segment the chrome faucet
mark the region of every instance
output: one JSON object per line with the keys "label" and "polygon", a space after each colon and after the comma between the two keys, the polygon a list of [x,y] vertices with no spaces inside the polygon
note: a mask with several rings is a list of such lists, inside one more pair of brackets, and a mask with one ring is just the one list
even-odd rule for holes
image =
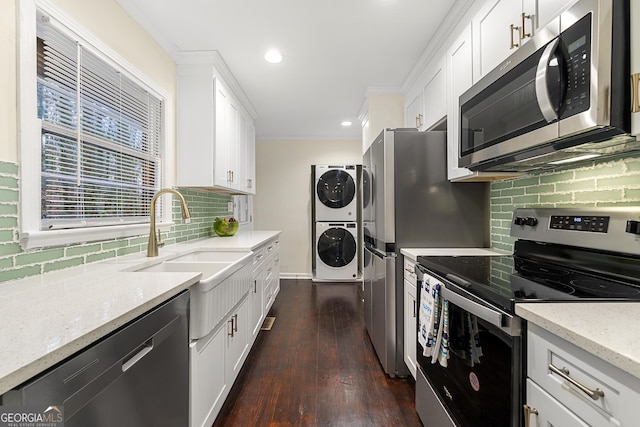
{"label": "chrome faucet", "polygon": [[155,221],[155,203],[159,196],[166,193],[171,193],[177,196],[181,202],[182,216],[186,223],[189,223],[191,217],[184,197],[177,191],[173,189],[162,189],[152,197],[150,205],[150,229],[147,252],[147,257],[154,257],[158,256],[158,248],[164,246],[164,242],[160,242],[160,229],[157,230],[157,236],[156,238]]}

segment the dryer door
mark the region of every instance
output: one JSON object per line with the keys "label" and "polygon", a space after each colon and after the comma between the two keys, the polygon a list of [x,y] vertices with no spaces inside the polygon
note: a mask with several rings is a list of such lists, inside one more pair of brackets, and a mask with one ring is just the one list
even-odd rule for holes
{"label": "dryer door", "polygon": [[353,261],[357,254],[356,243],[355,239],[351,233],[344,228],[332,227],[323,232],[318,238],[317,249],[319,258],[327,265],[331,267],[344,267]]}
{"label": "dryer door", "polygon": [[352,176],[344,170],[338,169],[331,169],[320,176],[317,181],[316,190],[318,197],[321,203],[330,208],[341,208],[346,206],[353,201],[356,193],[356,184]]}

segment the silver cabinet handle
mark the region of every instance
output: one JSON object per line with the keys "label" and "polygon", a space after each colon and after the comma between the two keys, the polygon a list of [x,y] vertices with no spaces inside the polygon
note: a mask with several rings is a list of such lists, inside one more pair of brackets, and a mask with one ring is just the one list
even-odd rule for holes
{"label": "silver cabinet handle", "polygon": [[529,427],[531,426],[530,422],[530,418],[532,414],[538,415],[538,411],[534,408],[531,408],[529,405],[525,404],[523,405],[524,415],[524,427]]}
{"label": "silver cabinet handle", "polygon": [[521,19],[520,38],[522,39],[533,36],[531,32],[527,33],[525,31],[525,20],[528,19],[532,21],[532,29],[533,27],[533,22],[532,15],[528,15],[523,12],[521,15],[522,21]]}
{"label": "silver cabinet handle", "polygon": [[236,312],[233,317],[234,320],[233,325],[233,331],[236,332],[238,331],[238,316]]}
{"label": "silver cabinet handle", "polygon": [[419,113],[420,114],[417,114],[415,118],[416,122],[416,128],[421,128],[423,124],[422,119],[423,121],[423,115]]}
{"label": "silver cabinet handle", "polygon": [[513,38],[514,32],[514,30],[516,30],[519,38],[520,32],[520,28],[517,26],[512,25],[514,24],[510,24],[510,49],[515,49],[513,48],[519,47],[519,43],[514,42],[514,36]]}
{"label": "silver cabinet handle", "polygon": [[563,369],[558,368],[552,364],[549,364],[548,368],[551,372],[556,374],[577,388],[588,396],[595,401],[604,396],[604,391],[598,388],[594,390],[588,388],[580,383],[574,379],[570,377],[570,371],[565,367],[561,368]]}
{"label": "silver cabinet handle", "polygon": [[635,73],[631,75],[632,83],[632,101],[631,112],[634,113],[640,112],[640,108],[639,95],[638,91],[640,83],[640,73]]}
{"label": "silver cabinet handle", "polygon": [[228,319],[228,323],[230,323],[230,332],[228,332],[228,336],[233,337],[234,337],[234,333],[235,329],[234,324],[234,318],[232,317],[229,321]]}
{"label": "silver cabinet handle", "polygon": [[557,38],[547,45],[538,63],[535,80],[535,88],[536,96],[542,114],[547,121],[550,122],[556,119],[557,115],[551,101],[548,90],[547,83],[547,77],[549,61],[559,42],[559,38]]}

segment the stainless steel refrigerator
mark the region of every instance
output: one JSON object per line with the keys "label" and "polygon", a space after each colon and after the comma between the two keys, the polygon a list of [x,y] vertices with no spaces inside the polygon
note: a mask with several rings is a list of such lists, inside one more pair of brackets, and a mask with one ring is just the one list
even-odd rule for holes
{"label": "stainless steel refrigerator", "polygon": [[403,262],[400,253],[401,248],[456,247],[487,247],[490,241],[489,230],[489,191],[487,183],[473,182],[452,183],[447,180],[446,132],[420,132],[415,129],[387,129],[379,134],[364,155],[362,173],[362,220],[364,248],[364,316],[367,330],[384,371],[391,376],[407,376],[409,371],[404,362]]}

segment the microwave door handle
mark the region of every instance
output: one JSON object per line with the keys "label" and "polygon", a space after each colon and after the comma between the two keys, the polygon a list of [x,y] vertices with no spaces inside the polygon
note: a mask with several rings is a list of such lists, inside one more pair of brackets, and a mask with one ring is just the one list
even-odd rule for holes
{"label": "microwave door handle", "polygon": [[548,66],[551,56],[556,49],[559,42],[559,38],[557,38],[547,45],[538,63],[535,80],[535,86],[536,96],[540,110],[548,123],[558,118],[556,112],[550,98],[547,84]]}

